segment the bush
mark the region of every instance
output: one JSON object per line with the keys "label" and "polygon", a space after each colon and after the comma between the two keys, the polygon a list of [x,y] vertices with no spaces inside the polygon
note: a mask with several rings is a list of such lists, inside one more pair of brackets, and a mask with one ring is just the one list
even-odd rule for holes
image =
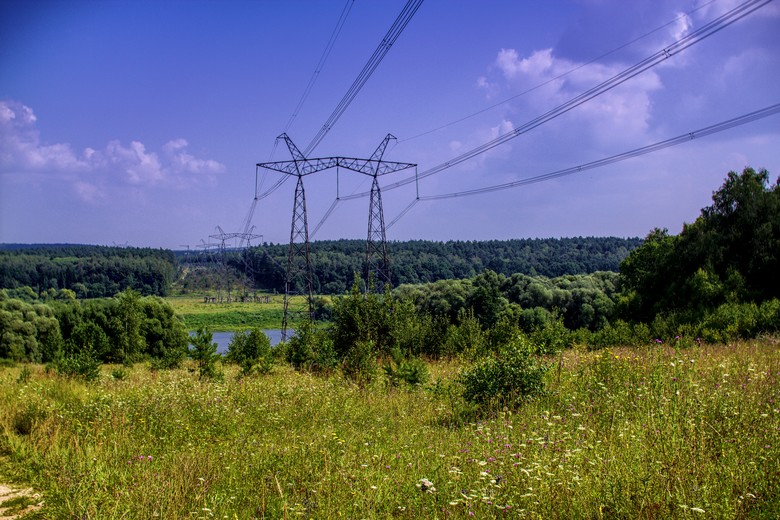
{"label": "bush", "polygon": [[377,374],[377,366],[373,343],[369,341],[359,341],[354,344],[345,357],[341,365],[342,372],[347,379],[361,386],[365,386],[373,382]]}
{"label": "bush", "polygon": [[332,340],[325,330],[318,328],[310,320],[304,320],[296,329],[295,333],[286,344],[282,346],[284,358],[297,370],[307,370],[317,372],[329,373],[337,369],[339,364],[338,357]]}
{"label": "bush", "polygon": [[190,357],[197,362],[200,378],[216,379],[220,378],[222,374],[218,371],[216,363],[222,357],[217,352],[217,344],[212,342],[213,338],[212,333],[204,328],[199,328],[191,339],[191,342],[194,348],[188,352]]}
{"label": "bush", "polygon": [[481,360],[460,374],[459,380],[463,387],[463,396],[465,400],[483,407],[494,406],[516,408],[527,397],[541,393],[544,389],[544,382],[543,378],[548,366],[537,361],[532,355],[537,347],[520,334],[499,353]]}
{"label": "bush", "polygon": [[53,366],[58,375],[71,378],[78,378],[88,382],[96,381],[99,378],[101,363],[94,352],[90,350],[83,350],[79,352],[59,358],[53,362]]}
{"label": "bush", "polygon": [[427,365],[422,359],[414,357],[405,357],[399,349],[394,349],[390,360],[385,364],[383,368],[388,379],[392,385],[397,386],[403,384],[407,384],[411,386],[422,386],[430,379],[430,373]]}
{"label": "bush", "polygon": [[570,347],[572,345],[573,339],[571,332],[564,326],[563,318],[555,311],[544,324],[530,334],[531,342],[537,346],[537,353],[544,355],[551,355]]}
{"label": "bush", "polygon": [[473,358],[484,350],[487,342],[485,335],[479,322],[474,316],[473,312],[461,312],[459,315],[459,320],[457,325],[452,325],[448,328],[442,351],[445,356],[452,357],[462,355],[468,358]]}
{"label": "bush", "polygon": [[612,347],[634,345],[637,340],[634,329],[630,324],[622,320],[616,320],[616,321],[591,334],[588,340],[587,345],[590,350],[595,350]]}
{"label": "bush", "polygon": [[273,368],[274,362],[273,351],[269,339],[259,328],[255,328],[250,331],[239,332],[234,335],[229,345],[226,357],[228,360],[240,366],[242,376],[250,375],[254,371],[264,374],[270,373]]}

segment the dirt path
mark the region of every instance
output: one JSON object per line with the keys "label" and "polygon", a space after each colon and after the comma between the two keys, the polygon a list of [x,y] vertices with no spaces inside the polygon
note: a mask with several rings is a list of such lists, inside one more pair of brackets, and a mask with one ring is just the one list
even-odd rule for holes
{"label": "dirt path", "polygon": [[0,520],[12,520],[20,518],[24,515],[40,509],[43,505],[43,501],[40,494],[35,493],[32,488],[16,488],[4,484],[0,484]]}

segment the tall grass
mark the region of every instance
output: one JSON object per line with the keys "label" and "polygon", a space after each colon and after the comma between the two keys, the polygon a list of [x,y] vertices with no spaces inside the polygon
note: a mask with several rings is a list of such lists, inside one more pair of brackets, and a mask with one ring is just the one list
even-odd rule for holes
{"label": "tall grass", "polygon": [[767,340],[679,350],[664,347],[606,350],[595,353],[567,351],[547,374],[547,392],[517,409],[477,415],[462,402],[452,381],[462,367],[455,362],[431,364],[432,381],[425,390],[391,386],[382,381],[362,389],[339,377],[322,378],[281,368],[266,376],[239,379],[229,366],[223,382],[203,382],[190,370],[150,371],[141,365],[127,370],[124,379],[113,379],[107,366],[96,385],[59,378],[35,366],[0,369],[0,450],[6,475],[35,484],[45,495],[44,517],[57,518],[388,518],[503,517],[533,518],[780,518],[780,354],[776,340]]}

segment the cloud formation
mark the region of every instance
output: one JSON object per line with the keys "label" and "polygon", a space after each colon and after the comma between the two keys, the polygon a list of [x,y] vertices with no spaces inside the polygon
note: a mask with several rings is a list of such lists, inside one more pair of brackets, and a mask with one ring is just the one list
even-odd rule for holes
{"label": "cloud formation", "polygon": [[0,101],[0,174],[44,174],[70,181],[74,191],[82,200],[93,202],[101,199],[106,189],[115,185],[128,185],[136,187],[163,186],[181,188],[196,182],[214,182],[214,175],[225,172],[225,166],[215,160],[198,158],[187,151],[188,142],[182,138],[171,140],[163,146],[160,153],[148,150],[141,141],[133,141],[127,146],[116,140],[109,141],[102,150],[87,148],[78,154],[68,143],[45,144],[36,125],[37,118],[31,108],[17,101]]}
{"label": "cloud formation", "polygon": [[[533,51],[529,56],[522,56],[514,49],[500,49],[492,67],[502,76],[491,81],[484,79],[479,82],[491,91],[501,88],[524,93],[515,103],[524,103],[537,115],[564,103],[621,72],[627,67],[621,64],[579,63],[555,56],[552,48]],[[643,134],[648,128],[652,108],[651,93],[663,87],[659,74],[650,70],[576,108],[567,116],[576,119],[580,131],[592,136],[601,142],[623,141]]]}

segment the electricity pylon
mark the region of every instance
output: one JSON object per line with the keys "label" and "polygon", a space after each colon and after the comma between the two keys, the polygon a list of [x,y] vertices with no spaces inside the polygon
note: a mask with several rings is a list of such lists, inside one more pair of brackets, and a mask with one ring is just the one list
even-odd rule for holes
{"label": "electricity pylon", "polygon": [[257,164],[257,166],[297,177],[293,210],[285,289],[285,299],[282,329],[282,341],[286,340],[289,315],[290,298],[294,293],[307,295],[309,319],[314,319],[313,306],[313,286],[305,192],[302,177],[331,168],[343,168],[370,176],[373,180],[369,217],[369,233],[366,252],[367,276],[375,269],[379,280],[384,284],[390,280],[381,197],[377,177],[385,174],[416,167],[416,164],[383,161],[382,157],[390,139],[394,139],[393,135],[388,134],[371,157],[367,159],[343,157],[306,158],[294,144],[287,134],[283,133],[277,138],[285,141],[292,156],[292,160]]}

